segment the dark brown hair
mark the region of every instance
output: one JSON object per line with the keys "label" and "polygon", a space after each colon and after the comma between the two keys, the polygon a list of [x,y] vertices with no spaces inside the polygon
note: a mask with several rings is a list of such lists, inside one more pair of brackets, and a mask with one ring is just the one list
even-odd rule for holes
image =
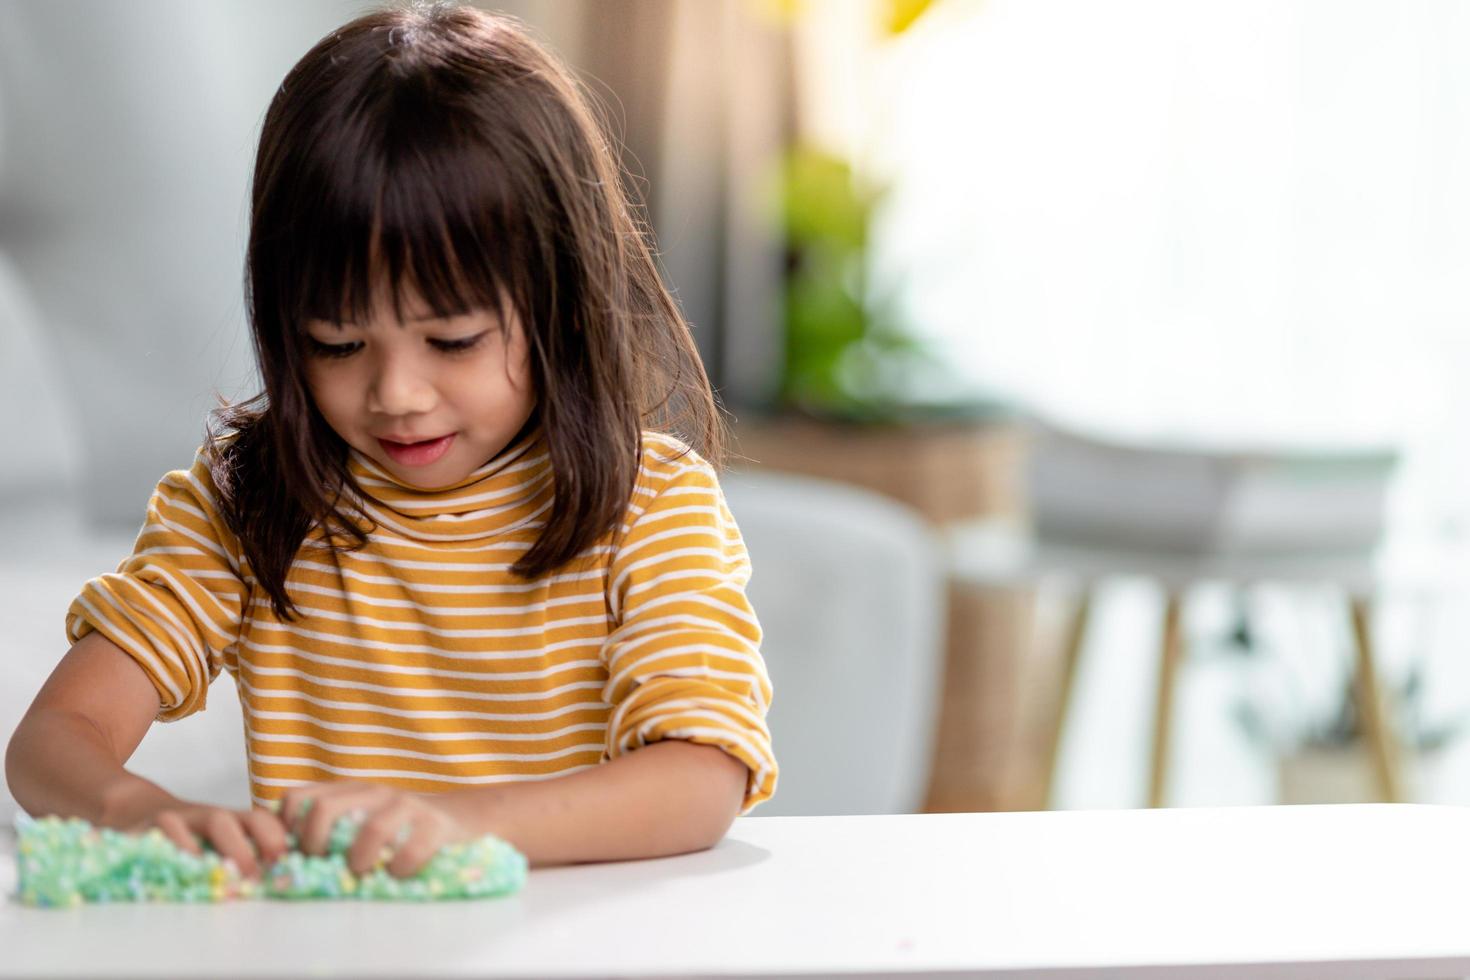
{"label": "dark brown hair", "polygon": [[[307,320],[353,318],[370,312],[379,279],[387,283],[401,320],[403,290],[413,289],[439,317],[512,303],[527,332],[536,402],[531,424],[542,426],[553,475],[554,502],[538,540],[512,570],[530,579],[565,565],[622,521],[637,476],[643,427],[672,432],[719,466],[723,423],[685,320],[659,275],[647,226],[635,210],[595,102],[566,67],[513,18],[454,4],[415,4],[374,11],[343,26],[316,44],[287,74],[265,116],[253,178],[245,277],[247,310],[264,390],[251,399],[211,411],[205,439],[222,514],[279,617],[295,612],[284,579],[309,530],[321,525],[334,552],[367,544],[366,532],[336,509],[345,485],[362,492],[347,468],[348,446],[327,424],[310,397],[305,374]],[[335,544],[339,530],[353,541],[346,549]]]}

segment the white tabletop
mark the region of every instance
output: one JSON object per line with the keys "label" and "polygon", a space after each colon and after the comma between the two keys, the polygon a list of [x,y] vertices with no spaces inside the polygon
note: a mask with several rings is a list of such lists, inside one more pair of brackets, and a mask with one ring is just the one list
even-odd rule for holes
{"label": "white tabletop", "polygon": [[[0,910],[0,976],[327,976],[390,977],[553,976],[742,976],[961,973],[989,977],[1251,977],[1418,978],[1470,976],[1470,809],[1404,805],[1368,805],[740,819],[715,850],[669,859],[535,870],[521,894],[502,899],[427,904],[355,902],[305,904],[263,900],[210,905],[89,905],[67,910],[26,908],[9,896]],[[0,861],[0,884],[13,893],[16,869],[9,851]]]}

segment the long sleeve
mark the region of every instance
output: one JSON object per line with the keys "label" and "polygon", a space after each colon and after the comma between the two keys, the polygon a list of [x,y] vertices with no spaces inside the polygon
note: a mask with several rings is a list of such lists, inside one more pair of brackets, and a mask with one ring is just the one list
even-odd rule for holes
{"label": "long sleeve", "polygon": [[95,628],[136,659],[159,693],[159,721],[174,721],[204,708],[207,689],[222,667],[234,664],[241,624],[250,590],[241,573],[239,544],[217,511],[216,492],[202,447],[189,469],[167,472],[152,494],[132,552],[115,571],[89,579],[67,609],[66,638],[73,644]]}
{"label": "long sleeve", "polygon": [[602,653],[609,674],[603,699],[615,707],[608,726],[607,752],[610,759],[660,739],[677,738],[717,746],[745,764],[749,771],[742,815],[774,794],[778,773],[766,717],[773,692],[760,651],[761,627],[744,591],[751,572],[749,557],[711,466],[692,452],[676,461],[646,451],[626,530],[609,568],[608,603],[614,625]]}

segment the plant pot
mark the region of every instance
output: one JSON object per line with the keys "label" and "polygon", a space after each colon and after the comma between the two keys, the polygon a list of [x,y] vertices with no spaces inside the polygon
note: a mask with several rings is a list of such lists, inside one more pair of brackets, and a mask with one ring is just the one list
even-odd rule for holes
{"label": "plant pot", "polygon": [[[1379,791],[1375,765],[1368,747],[1360,742],[1341,746],[1314,746],[1303,748],[1278,758],[1278,797],[1281,804],[1366,803],[1384,802]],[[1406,803],[1423,799],[1438,758],[1438,753],[1406,753],[1400,759],[1400,775]]]}

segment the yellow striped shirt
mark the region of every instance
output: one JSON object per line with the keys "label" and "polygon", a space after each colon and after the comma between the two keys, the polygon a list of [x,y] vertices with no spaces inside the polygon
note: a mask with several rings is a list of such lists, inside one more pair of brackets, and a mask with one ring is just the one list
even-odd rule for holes
{"label": "yellow striped shirt", "polygon": [[539,579],[524,581],[508,569],[534,542],[552,502],[552,470],[539,430],[450,487],[428,491],[401,482],[371,459],[350,448],[348,465],[367,497],[349,496],[345,513],[366,530],[365,514],[379,525],[364,549],[332,559],[320,527],[311,530],[289,569],[286,586],[301,615],[294,623],[278,619],[217,509],[217,493],[201,446],[190,469],[167,472],[152,495],[132,553],[113,572],[90,579],[67,609],[66,632],[72,644],[95,628],[135,658],[160,693],[159,721],[174,721],[204,708],[208,686],[223,668],[235,678],[243,712],[252,797],[259,803],[278,799],[289,786],[341,778],[371,780],[418,792],[441,792],[473,784],[549,778],[597,765],[656,740],[674,738],[719,746],[749,768],[743,814],[773,794],[778,776],[766,716],[772,692],[760,649],[761,627],[745,593],[751,565],[711,465],[671,436],[645,431],[640,470],[619,541],[610,531],[579,560]]}

